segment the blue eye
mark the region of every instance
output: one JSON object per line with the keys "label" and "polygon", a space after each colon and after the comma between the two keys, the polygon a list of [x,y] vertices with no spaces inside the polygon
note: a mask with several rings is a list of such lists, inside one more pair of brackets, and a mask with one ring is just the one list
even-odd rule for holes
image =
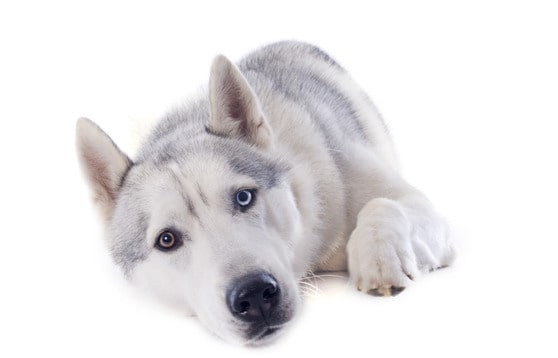
{"label": "blue eye", "polygon": [[251,206],[255,201],[256,195],[256,190],[250,189],[242,189],[238,191],[237,191],[235,195],[235,199],[236,203],[240,208],[242,210],[244,210]]}

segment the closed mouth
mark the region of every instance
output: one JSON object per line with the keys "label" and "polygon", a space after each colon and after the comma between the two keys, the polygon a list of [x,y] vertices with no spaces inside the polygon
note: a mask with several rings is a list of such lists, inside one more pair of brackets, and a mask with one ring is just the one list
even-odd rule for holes
{"label": "closed mouth", "polygon": [[273,336],[276,336],[277,332],[281,330],[282,326],[282,325],[278,326],[271,326],[273,327],[268,326],[250,340],[249,345],[257,345],[264,344],[270,340],[271,340]]}
{"label": "closed mouth", "polygon": [[273,334],[280,329],[278,328],[267,328],[264,332],[258,339],[262,339]]}

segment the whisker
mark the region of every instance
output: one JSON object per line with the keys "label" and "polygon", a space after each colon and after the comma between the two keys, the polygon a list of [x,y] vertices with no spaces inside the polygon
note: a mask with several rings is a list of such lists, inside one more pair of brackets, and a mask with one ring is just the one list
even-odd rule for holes
{"label": "whisker", "polygon": [[309,282],[299,282],[300,285],[306,288],[311,289],[317,291],[320,289],[315,285]]}
{"label": "whisker", "polygon": [[298,280],[298,282],[301,292],[304,296],[311,297],[312,297],[316,296],[321,293],[321,291],[318,286],[313,283],[313,282],[306,276]]}
{"label": "whisker", "polygon": [[315,277],[323,280],[325,278],[335,278],[344,279],[347,277],[343,275],[327,274],[319,274],[314,276]]}
{"label": "whisker", "polygon": [[[342,274],[326,273],[319,273],[317,274],[312,271],[308,271],[305,275],[298,280],[299,285],[301,292],[304,296],[308,296],[312,297],[323,293],[319,286],[327,281],[327,279],[339,279],[346,280],[347,276]],[[347,286],[351,285],[347,280]]]}
{"label": "whisker", "polygon": [[306,287],[308,286],[303,286],[300,291],[303,296],[306,297],[315,297],[319,295],[320,293],[320,291],[314,288]]}

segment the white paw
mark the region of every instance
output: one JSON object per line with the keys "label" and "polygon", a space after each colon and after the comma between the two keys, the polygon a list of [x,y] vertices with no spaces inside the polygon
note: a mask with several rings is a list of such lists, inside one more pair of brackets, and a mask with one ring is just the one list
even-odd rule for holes
{"label": "white paw", "polygon": [[412,280],[419,275],[422,268],[417,263],[417,257],[413,243],[413,235],[412,224],[401,205],[393,200],[380,198],[369,202],[359,213],[357,225],[351,236],[347,245],[347,249],[349,272],[352,280],[360,291],[374,295],[389,296],[398,294],[411,284]]}

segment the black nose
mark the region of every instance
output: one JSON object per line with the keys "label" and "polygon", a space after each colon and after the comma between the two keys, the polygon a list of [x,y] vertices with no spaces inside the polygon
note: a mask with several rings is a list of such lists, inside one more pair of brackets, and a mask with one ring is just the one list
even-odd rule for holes
{"label": "black nose", "polygon": [[269,273],[257,273],[244,276],[234,282],[227,292],[227,302],[230,310],[233,315],[246,322],[266,322],[273,313],[278,304],[280,295],[280,289],[276,280]]}

